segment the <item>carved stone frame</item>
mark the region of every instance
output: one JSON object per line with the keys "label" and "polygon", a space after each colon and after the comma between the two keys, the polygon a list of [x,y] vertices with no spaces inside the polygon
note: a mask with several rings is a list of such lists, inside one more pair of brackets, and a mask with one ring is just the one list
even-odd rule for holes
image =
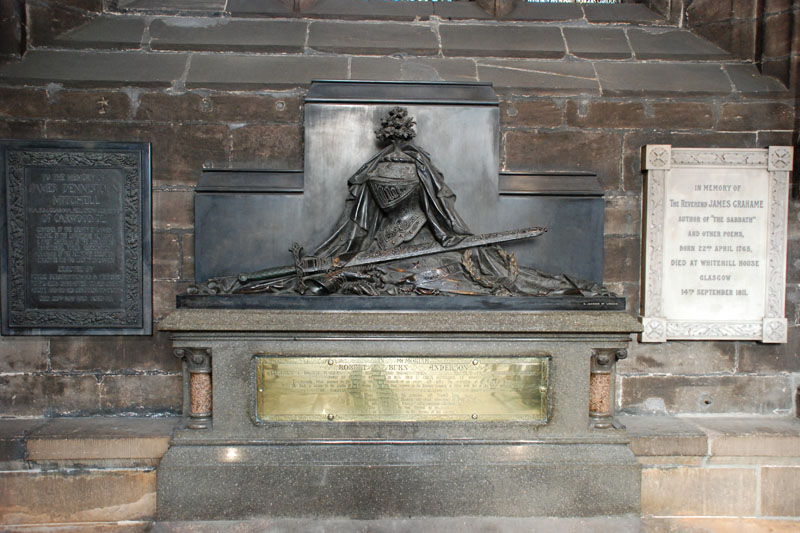
{"label": "carved stone frame", "polygon": [[[646,173],[645,217],[644,222],[645,244],[643,270],[643,309],[641,342],[665,342],[669,339],[698,340],[757,340],[766,343],[787,343],[787,321],[785,317],[786,250],[789,176],[793,159],[793,147],[773,146],[766,149],[712,149],[676,148],[669,145],[646,145],[643,154],[643,169]],[[702,321],[682,319],[678,316],[665,316],[662,298],[666,182],[673,168],[733,168],[762,169],[769,179],[767,254],[764,307],[761,321],[715,321],[712,317]]]}

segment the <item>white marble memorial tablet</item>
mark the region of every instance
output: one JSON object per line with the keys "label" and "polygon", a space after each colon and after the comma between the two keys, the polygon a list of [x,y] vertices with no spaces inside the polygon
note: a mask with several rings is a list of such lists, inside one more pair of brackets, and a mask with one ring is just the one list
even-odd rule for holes
{"label": "white marble memorial tablet", "polygon": [[643,166],[646,173],[645,251],[642,342],[664,342],[669,339],[726,340],[743,339],[774,343],[786,343],[787,327],[784,308],[789,170],[792,164],[792,147],[777,146],[766,149],[701,149],[675,148],[670,145],[647,145],[643,155]]}

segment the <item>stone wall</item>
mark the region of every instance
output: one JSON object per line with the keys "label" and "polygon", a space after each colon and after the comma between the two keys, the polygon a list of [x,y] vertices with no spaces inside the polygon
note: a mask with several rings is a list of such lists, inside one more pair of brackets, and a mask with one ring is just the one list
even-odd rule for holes
{"label": "stone wall", "polygon": [[[152,23],[144,35],[141,18],[123,17],[125,26],[140,33],[115,30],[103,40],[84,32],[44,47],[48,32],[34,23],[33,45],[24,62],[0,72],[0,138],[37,138],[151,142],[153,158],[154,318],[159,321],[175,307],[175,297],[193,281],[193,189],[204,166],[239,165],[301,169],[303,159],[302,100],[311,78],[490,80],[501,97],[501,167],[506,170],[584,170],[598,173],[606,192],[605,281],[628,299],[629,312],[639,313],[642,182],[640,151],[643,144],[665,143],[693,147],[756,147],[795,143],[794,101],[781,85],[702,40],[646,15],[605,17],[577,8],[587,30],[602,30],[605,40],[546,21],[541,28],[558,28],[556,40],[517,59],[509,42],[489,37],[474,45],[474,33],[467,33],[463,42],[446,40],[458,29],[476,21],[433,19],[390,27],[400,32],[433,31],[430,51],[426,40],[397,39],[416,46],[416,52],[394,55],[362,45],[344,48],[344,34],[370,33],[374,21],[333,25],[334,34],[318,35],[323,52],[285,37],[283,51],[257,51],[198,41],[177,32],[159,43]],[[0,341],[0,416],[156,415],[180,412],[182,399],[180,367],[163,333],[149,337],[3,337]],[[671,342],[661,345],[633,345],[629,359],[619,365],[618,403],[627,412],[790,414],[800,379],[800,201],[793,197],[790,211],[787,310],[790,325],[788,345],[763,345],[752,342]],[[311,42],[319,16],[291,19],[311,26]],[[502,32],[506,25],[489,25]]]}
{"label": "stone wall", "polygon": [[761,71],[782,81],[785,85],[797,88],[798,56],[800,52],[800,1],[796,0],[642,0],[644,4],[661,13],[675,23],[689,28],[728,51],[735,57],[752,61],[759,66]]}

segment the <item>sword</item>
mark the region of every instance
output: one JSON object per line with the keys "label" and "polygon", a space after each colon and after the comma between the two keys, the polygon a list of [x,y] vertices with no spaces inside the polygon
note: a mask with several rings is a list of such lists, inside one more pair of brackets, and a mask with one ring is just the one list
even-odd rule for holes
{"label": "sword", "polygon": [[288,276],[296,274],[301,279],[306,276],[333,270],[352,268],[451,251],[457,251],[469,248],[532,238],[547,232],[547,227],[532,227],[523,229],[477,235],[471,235],[466,237],[458,243],[450,246],[443,246],[437,242],[398,247],[394,249],[368,252],[360,252],[350,257],[340,256],[331,258],[301,257],[302,249],[296,242],[291,250],[295,257],[295,264],[269,268],[249,273],[238,274],[238,280],[242,283],[267,280]]}

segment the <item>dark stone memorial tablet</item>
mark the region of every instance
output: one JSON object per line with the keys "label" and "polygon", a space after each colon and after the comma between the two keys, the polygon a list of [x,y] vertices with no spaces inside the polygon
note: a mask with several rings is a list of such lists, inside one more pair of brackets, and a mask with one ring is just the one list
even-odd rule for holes
{"label": "dark stone memorial tablet", "polygon": [[2,199],[5,215],[2,220],[2,334],[7,335],[136,335],[152,334],[150,144],[59,141],[0,141]]}

